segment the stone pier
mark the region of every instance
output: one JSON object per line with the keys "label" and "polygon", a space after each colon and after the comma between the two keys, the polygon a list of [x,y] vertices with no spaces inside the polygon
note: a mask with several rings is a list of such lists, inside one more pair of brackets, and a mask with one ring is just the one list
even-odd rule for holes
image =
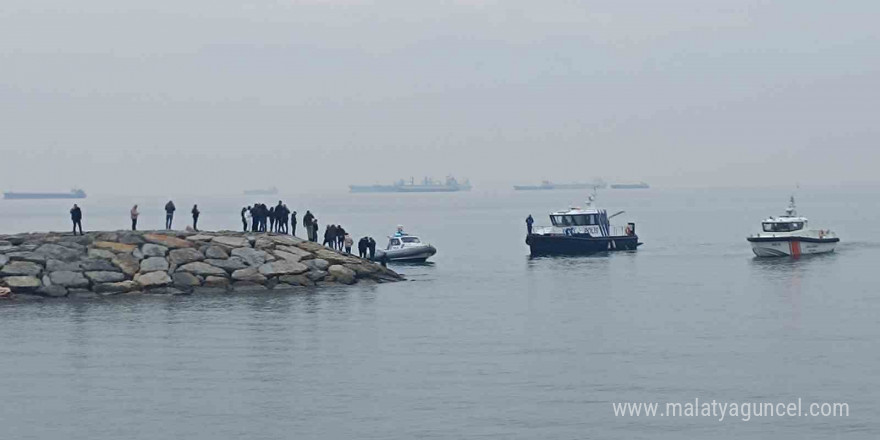
{"label": "stone pier", "polygon": [[34,233],[0,236],[0,286],[7,287],[15,294],[55,297],[91,297],[146,293],[159,294],[195,294],[213,292],[254,292],[272,289],[305,289],[325,286],[391,282],[402,280],[400,275],[375,263],[288,235],[262,233],[150,231],[142,232],[118,231],[114,232],[93,232],[75,236],[68,233]]}

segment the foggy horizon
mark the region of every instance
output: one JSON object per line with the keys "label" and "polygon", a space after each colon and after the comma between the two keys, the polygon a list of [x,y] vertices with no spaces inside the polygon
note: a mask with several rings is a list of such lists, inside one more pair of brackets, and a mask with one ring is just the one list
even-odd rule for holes
{"label": "foggy horizon", "polygon": [[242,190],[277,186],[282,193],[345,192],[349,184],[384,183],[427,176],[469,178],[476,188],[555,181],[647,182],[655,187],[808,186],[875,184],[880,181],[873,169],[880,157],[875,141],[880,63],[875,20],[880,4],[864,1],[846,3],[750,1],[708,5],[697,1],[586,3],[461,0],[427,5],[401,1],[318,0],[239,5],[234,2],[156,2],[130,7],[106,0],[73,5],[57,1],[7,1],[0,17],[0,112],[5,128],[0,133],[3,162],[0,191],[64,191],[76,185],[91,194],[240,194]]}

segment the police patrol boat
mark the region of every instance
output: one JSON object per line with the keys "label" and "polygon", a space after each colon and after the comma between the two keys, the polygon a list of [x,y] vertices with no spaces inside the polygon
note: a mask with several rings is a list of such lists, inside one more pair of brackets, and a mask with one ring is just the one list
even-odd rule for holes
{"label": "police patrol boat", "polygon": [[792,196],[783,216],[777,217],[770,217],[762,221],[762,232],[748,237],[747,241],[751,243],[752,249],[757,257],[780,257],[789,256],[797,258],[802,255],[828,253],[833,251],[840,240],[833,231],[824,229],[807,229],[808,219],[797,215],[794,196]]}
{"label": "police patrol boat", "polygon": [[393,261],[404,262],[424,262],[436,253],[436,249],[433,245],[422,242],[419,237],[405,233],[402,226],[398,226],[397,230],[393,236],[388,236],[389,240],[386,249],[377,249],[374,260],[389,262]]}
{"label": "police patrol boat", "polygon": [[532,256],[553,255],[583,255],[606,251],[625,250],[636,250],[638,246],[643,245],[638,240],[634,223],[628,223],[626,227],[612,226],[609,220],[625,211],[618,212],[609,216],[606,210],[594,208],[595,194],[589,197],[586,208],[573,207],[567,210],[550,213],[551,226],[533,227],[526,238]]}

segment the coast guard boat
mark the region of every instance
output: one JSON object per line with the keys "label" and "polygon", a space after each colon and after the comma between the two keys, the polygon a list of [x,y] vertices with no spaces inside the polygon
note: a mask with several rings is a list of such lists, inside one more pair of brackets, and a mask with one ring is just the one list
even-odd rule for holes
{"label": "coast guard boat", "polygon": [[597,209],[592,206],[595,199],[595,194],[590,196],[586,208],[573,207],[567,210],[550,213],[551,226],[533,227],[526,238],[532,256],[551,255],[583,255],[606,251],[625,250],[635,250],[642,244],[638,240],[634,223],[628,223],[626,227],[614,226],[610,225],[610,219],[625,212],[621,211],[609,216],[605,209]]}
{"label": "coast guard boat", "polygon": [[419,237],[405,233],[402,226],[398,226],[395,235],[388,237],[389,241],[386,249],[377,249],[376,254],[374,259],[378,261],[419,262],[424,262],[436,253],[436,248],[429,244],[422,242]]}
{"label": "coast guard boat", "polygon": [[794,196],[792,196],[788,207],[783,215],[779,217],[769,217],[762,222],[762,232],[748,237],[747,241],[751,243],[752,249],[757,257],[778,257],[789,256],[797,258],[802,255],[826,253],[833,252],[839,240],[835,233],[830,230],[820,229],[807,229],[808,219],[797,215]]}

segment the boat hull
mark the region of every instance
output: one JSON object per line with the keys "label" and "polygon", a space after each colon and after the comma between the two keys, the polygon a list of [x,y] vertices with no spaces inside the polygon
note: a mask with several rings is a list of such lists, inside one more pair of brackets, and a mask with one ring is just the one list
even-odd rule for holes
{"label": "boat hull", "polygon": [[374,260],[378,261],[395,262],[425,262],[427,259],[436,254],[436,247],[429,245],[399,249],[383,250],[377,250]]}
{"label": "boat hull", "polygon": [[602,252],[624,250],[636,250],[640,244],[636,235],[600,237],[587,236],[547,235],[532,234],[527,236],[526,241],[530,248],[531,256],[560,255],[587,255]]}
{"label": "boat hull", "polygon": [[829,238],[787,237],[750,237],[746,239],[750,242],[754,254],[759,257],[792,257],[796,258],[805,255],[829,253],[834,251],[839,239],[835,237]]}

